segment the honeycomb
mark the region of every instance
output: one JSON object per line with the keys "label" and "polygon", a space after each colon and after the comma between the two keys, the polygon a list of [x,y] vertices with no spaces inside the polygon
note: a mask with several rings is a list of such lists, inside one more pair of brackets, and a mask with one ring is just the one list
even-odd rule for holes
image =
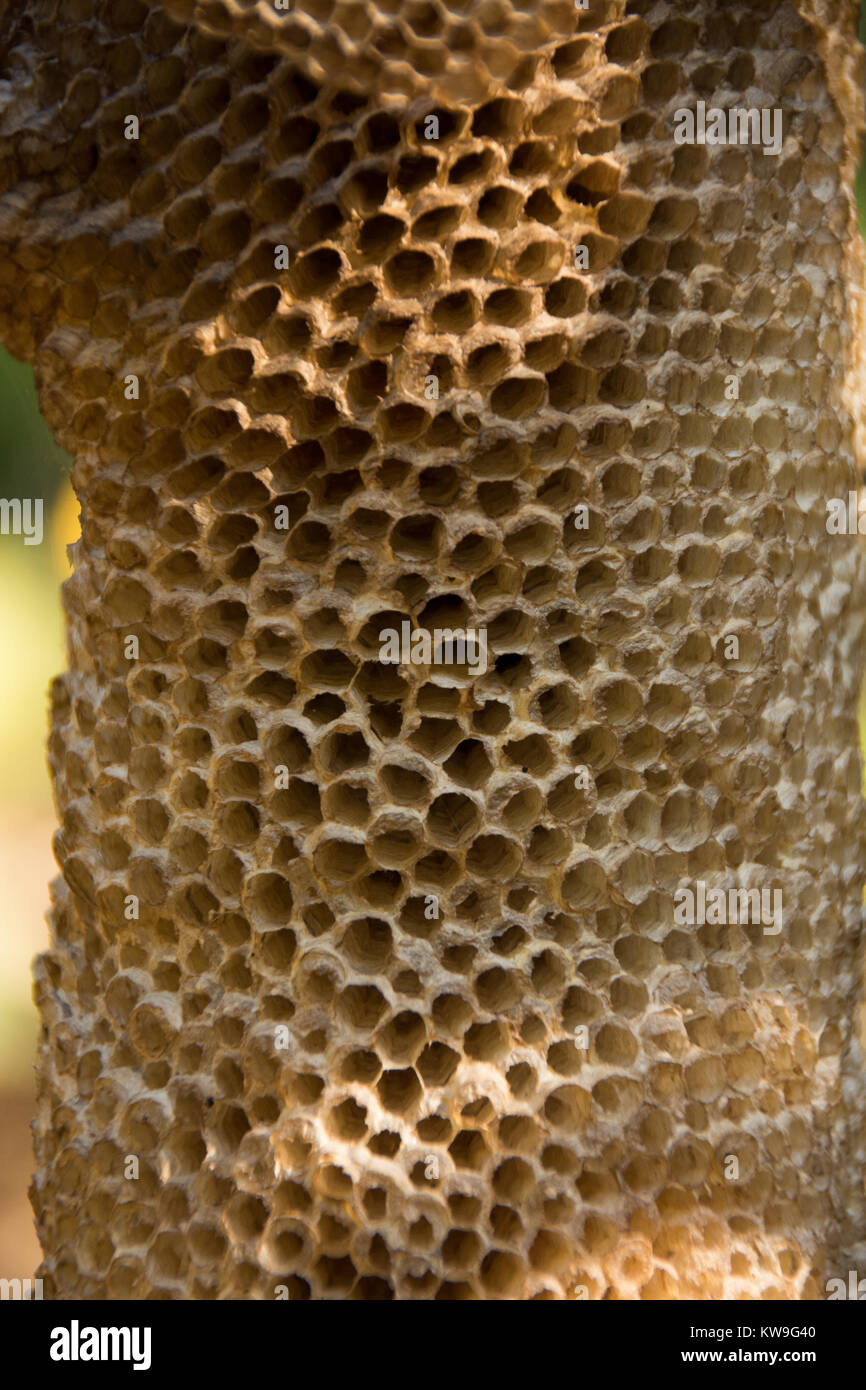
{"label": "honeycomb", "polygon": [[[862,805],[854,705],[863,657],[862,567],[857,539],[827,534],[824,502],[857,486],[862,430],[862,270],[851,187],[861,120],[854,4],[640,0],[301,2],[293,6],[40,0],[0,9],[0,337],[34,368],[45,418],[73,459],[83,530],[63,592],[70,668],[53,683],[49,752],[59,816],[50,946],[34,967],[41,1028],[33,1190],[46,1292],[52,1298],[494,1300],[823,1298],[825,1281],[864,1257],[866,1129],[860,1042]],[[700,102],[782,110],[783,149],[675,143],[673,113]],[[783,921],[678,922],[676,893],[695,885],[782,891]],[[382,660],[384,632],[430,635],[421,659]],[[441,645],[437,633],[484,633],[486,660]]]}

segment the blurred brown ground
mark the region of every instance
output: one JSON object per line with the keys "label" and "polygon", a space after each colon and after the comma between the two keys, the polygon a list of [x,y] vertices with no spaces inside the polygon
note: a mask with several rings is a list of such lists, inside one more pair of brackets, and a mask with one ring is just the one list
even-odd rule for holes
{"label": "blurred brown ground", "polygon": [[33,1165],[29,1123],[35,1111],[35,1083],[33,1067],[38,1024],[31,1000],[31,959],[48,944],[48,931],[44,916],[48,903],[48,882],[57,872],[51,849],[54,821],[52,816],[0,805],[0,881],[5,885],[0,913],[0,1126],[0,1277],[23,1278],[33,1274],[41,1257],[27,1192]]}
{"label": "blurred brown ground", "polygon": [[3,1089],[0,1093],[0,1277],[25,1278],[33,1274],[40,1260],[40,1252],[27,1193],[32,1166],[29,1123],[35,1111],[35,1098],[31,1088]]}

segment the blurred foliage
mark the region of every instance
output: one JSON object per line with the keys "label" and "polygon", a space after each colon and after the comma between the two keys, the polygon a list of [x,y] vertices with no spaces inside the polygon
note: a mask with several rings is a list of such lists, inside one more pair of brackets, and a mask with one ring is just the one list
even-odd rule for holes
{"label": "blurred foliage", "polygon": [[31,996],[30,959],[45,943],[44,913],[48,905],[48,882],[53,872],[51,845],[53,806],[46,759],[49,683],[66,665],[59,584],[71,572],[65,548],[78,534],[78,506],[69,481],[70,458],[57,446],[39,412],[33,370],[0,352],[0,498],[43,498],[43,544],[29,546],[18,536],[0,536],[0,866],[6,885],[0,904],[0,1085],[25,1085],[30,1078],[37,1023]]}
{"label": "blurred foliage", "polygon": [[56,497],[69,473],[71,459],[55,442],[39,411],[33,369],[17,361],[5,352],[0,352],[0,473],[0,497],[42,497],[48,506]]}
{"label": "blurred foliage", "polygon": [[49,682],[64,666],[63,628],[58,593],[59,581],[70,572],[64,548],[76,538],[78,509],[69,481],[70,457],[56,444],[39,411],[33,370],[0,352],[0,497],[43,498],[45,510],[43,544],[26,546],[22,537],[0,536],[0,650],[4,657],[0,679],[0,804],[13,802],[19,811],[50,811],[51,799],[45,757],[47,722],[47,694]]}

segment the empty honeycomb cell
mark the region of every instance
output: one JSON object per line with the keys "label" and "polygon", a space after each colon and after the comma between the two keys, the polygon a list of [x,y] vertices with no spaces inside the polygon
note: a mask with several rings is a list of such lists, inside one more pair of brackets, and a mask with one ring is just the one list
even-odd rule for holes
{"label": "empty honeycomb cell", "polygon": [[490,402],[492,410],[498,415],[510,420],[523,419],[537,411],[544,401],[545,393],[545,385],[543,379],[528,375],[514,375],[501,382],[491,393]]}
{"label": "empty honeycomb cell", "polygon": [[520,279],[529,283],[543,284],[548,282],[561,270],[563,257],[561,244],[557,241],[539,239],[530,240],[514,262],[514,274]]}
{"label": "empty honeycomb cell", "polygon": [[479,200],[477,212],[478,220],[484,225],[494,229],[513,228],[517,223],[523,198],[518,190],[505,186],[495,186],[486,190]]}

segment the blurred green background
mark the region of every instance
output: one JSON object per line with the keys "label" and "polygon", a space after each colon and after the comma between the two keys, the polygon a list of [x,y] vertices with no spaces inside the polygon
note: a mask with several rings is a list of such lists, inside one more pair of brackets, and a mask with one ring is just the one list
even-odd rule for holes
{"label": "blurred green background", "polygon": [[[69,569],[64,546],[77,535],[77,508],[69,481],[70,458],[56,445],[39,412],[32,370],[0,352],[0,497],[44,498],[44,539],[41,545],[25,545],[22,538],[2,537],[0,552],[0,716],[0,865],[7,857],[11,843],[23,852],[28,836],[54,817],[45,755],[48,683],[65,665],[59,586]],[[19,980],[12,979],[7,968],[9,950],[32,929],[18,914],[28,903],[23,892],[4,893],[0,924],[0,1079],[30,1066],[17,1030],[22,1002]],[[18,876],[14,859],[5,882],[11,886]],[[22,1003],[29,1009],[26,991]]]}
{"label": "blurred green background", "polygon": [[[70,571],[65,547],[78,536],[78,509],[69,482],[69,457],[57,447],[40,416],[32,371],[0,351],[0,497],[45,499],[45,541],[40,546],[25,546],[21,538],[0,538],[0,874],[4,883],[0,913],[0,1277],[24,1277],[32,1273],[40,1257],[26,1194],[31,1164],[29,1120],[33,1112],[33,1058],[37,1025],[31,998],[30,959],[48,942],[44,914],[48,904],[48,881],[57,873],[50,847],[55,821],[45,756],[48,684],[66,664],[58,586]],[[866,238],[866,162],[855,181],[862,231]],[[861,746],[866,747],[866,684],[860,699]],[[861,7],[860,38],[866,45],[866,2]]]}
{"label": "blurred green background", "polygon": [[48,684],[66,664],[59,587],[70,570],[65,546],[78,536],[78,509],[69,481],[70,459],[55,443],[40,415],[32,370],[0,351],[0,497],[44,499],[44,543],[27,547],[19,537],[0,537],[0,874],[5,888],[0,900],[0,1277],[27,1277],[38,1264],[39,1252],[27,1196],[31,1158],[29,1124],[34,1105],[33,1060],[38,1021],[31,997],[30,964],[33,956],[47,944],[48,883],[56,872],[51,849],[55,820],[45,754]]}
{"label": "blurred green background", "polygon": [[44,741],[46,681],[59,670],[63,654],[58,582],[66,570],[59,524],[69,533],[72,503],[69,479],[70,458],[55,443],[40,414],[32,370],[0,350],[0,496],[45,499],[45,542],[39,546],[25,546],[22,539],[4,538],[0,548],[0,649],[7,657],[0,676],[0,805],[10,800],[28,810],[49,808],[51,802],[40,747]]}

